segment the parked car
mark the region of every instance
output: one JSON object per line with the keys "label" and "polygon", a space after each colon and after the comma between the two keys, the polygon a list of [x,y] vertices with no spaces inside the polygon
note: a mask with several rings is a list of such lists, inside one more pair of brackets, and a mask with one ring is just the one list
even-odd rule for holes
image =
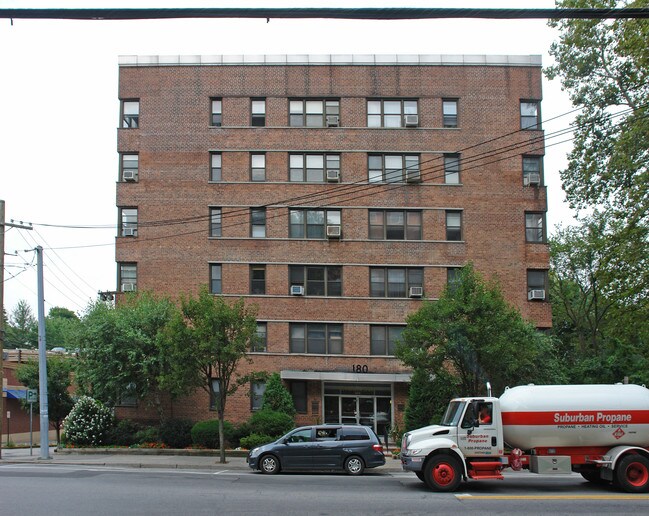
{"label": "parked car", "polygon": [[343,470],[352,475],[361,475],[366,468],[374,468],[385,464],[383,448],[372,428],[360,425],[338,425],[328,424],[302,427],[293,430],[274,442],[252,449],[247,456],[248,465],[254,470],[258,470],[266,474],[275,474],[282,470]]}

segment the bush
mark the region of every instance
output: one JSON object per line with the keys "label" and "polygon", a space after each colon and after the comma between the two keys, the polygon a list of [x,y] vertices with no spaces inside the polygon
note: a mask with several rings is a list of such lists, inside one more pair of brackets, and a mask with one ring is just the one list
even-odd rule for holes
{"label": "bush", "polygon": [[192,443],[192,437],[191,433],[193,424],[190,420],[182,419],[169,419],[160,426],[159,435],[161,441],[171,448],[188,448]]}
{"label": "bush", "polygon": [[269,378],[266,384],[266,388],[263,397],[262,411],[268,409],[278,412],[282,412],[290,416],[294,416],[296,413],[294,402],[291,394],[282,382],[279,373],[273,373]]}
{"label": "bush", "polygon": [[114,418],[110,410],[98,401],[86,396],[82,396],[76,403],[68,415],[63,422],[63,427],[66,438],[66,443],[74,445],[98,446],[107,443],[109,433],[115,425]]}
{"label": "bush", "polygon": [[293,417],[285,413],[273,411],[274,410],[263,409],[253,414],[248,422],[251,434],[255,434],[268,436],[272,436],[273,440],[291,430],[294,426],[294,422]]}
{"label": "bush", "polygon": [[240,443],[243,448],[250,450],[258,446],[270,443],[277,439],[267,435],[254,434],[254,433],[246,437],[241,438]]}
{"label": "bush", "polygon": [[160,436],[158,427],[153,426],[151,427],[144,428],[136,433],[134,437],[135,443],[137,444],[152,443],[156,443],[160,441]]}
{"label": "bush", "polygon": [[107,437],[107,444],[122,446],[129,446],[137,442],[136,437],[137,432],[143,429],[141,425],[131,420],[125,419],[118,421],[117,425],[110,430]]}
{"label": "bush", "polygon": [[[191,436],[192,442],[196,445],[212,449],[219,449],[219,440],[218,419],[202,421],[196,423],[191,429]],[[226,444],[232,444],[231,440],[235,434],[235,427],[229,422],[224,420],[224,437]]]}

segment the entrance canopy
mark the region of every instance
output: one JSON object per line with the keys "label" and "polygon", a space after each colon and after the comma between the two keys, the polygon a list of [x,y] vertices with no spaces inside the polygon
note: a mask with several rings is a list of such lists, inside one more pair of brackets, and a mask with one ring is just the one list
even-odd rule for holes
{"label": "entrance canopy", "polygon": [[6,397],[9,399],[26,399],[27,395],[27,391],[24,389],[14,389],[4,388],[2,393],[6,393]]}
{"label": "entrance canopy", "polygon": [[357,373],[335,372],[282,370],[280,374],[282,379],[291,380],[316,380],[327,381],[350,382],[383,383],[410,383],[412,373]]}

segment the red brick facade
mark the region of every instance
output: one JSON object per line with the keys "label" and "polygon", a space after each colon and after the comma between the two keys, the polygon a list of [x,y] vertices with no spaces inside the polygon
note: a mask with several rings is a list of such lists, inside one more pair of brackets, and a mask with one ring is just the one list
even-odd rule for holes
{"label": "red brick facade", "polygon": [[[507,299],[540,328],[551,326],[550,305],[543,301],[528,301],[528,270],[547,271],[549,258],[545,242],[526,242],[526,212],[546,212],[546,187],[523,185],[523,156],[543,156],[542,130],[521,130],[521,101],[541,101],[541,66],[536,57],[516,58],[499,56],[472,64],[469,58],[450,65],[443,55],[402,65],[376,59],[373,64],[304,64],[293,58],[290,64],[229,63],[171,64],[148,58],[123,58],[120,68],[119,96],[122,101],[139,101],[138,127],[118,129],[118,152],[139,155],[138,180],[117,182],[117,206],[137,209],[137,237],[117,237],[116,258],[118,264],[136,264],[138,289],[173,295],[196,291],[210,280],[210,264],[221,264],[222,292],[226,297],[242,298],[259,306],[259,321],[267,322],[267,352],[250,354],[254,362],[243,369],[280,371],[287,384],[306,380],[306,411],[297,418],[302,423],[326,420],[324,393],[338,389],[338,397],[373,399],[373,386],[390,396],[390,419],[401,423],[407,392],[407,377],[376,376],[409,373],[395,357],[370,354],[370,325],[403,324],[406,315],[421,306],[418,298],[371,296],[370,267],[422,268],[424,297],[435,300],[447,283],[447,270],[472,261],[480,272],[499,279]],[[342,354],[290,353],[290,324],[299,322],[343,324]],[[342,266],[342,296],[290,296],[289,265]],[[342,238],[289,238],[290,208],[340,208]],[[421,212],[421,234],[414,240],[376,240],[369,237],[369,209]],[[368,182],[368,154],[418,155],[422,182],[374,183]],[[289,154],[333,153],[340,154],[340,183],[289,181]],[[417,120],[413,127],[368,128],[369,100],[417,100]],[[339,100],[339,127],[292,127],[290,120],[290,100]],[[174,403],[174,415],[198,420],[212,417],[207,393],[198,392],[193,398]],[[240,391],[229,401],[226,419],[242,422],[252,414],[249,392]],[[250,207],[266,206],[265,238],[251,238]],[[445,184],[444,154],[460,154],[459,184]],[[447,241],[446,211],[462,212],[461,240]],[[265,265],[265,295],[251,295],[251,265]],[[251,182],[251,153],[265,153],[265,182]],[[443,99],[457,100],[457,127],[443,127]],[[251,101],[265,98],[265,127],[251,126]],[[209,207],[221,209],[221,237],[210,237]],[[210,153],[221,153],[221,181],[210,181]],[[210,125],[212,98],[222,99],[222,126]],[[155,221],[182,221],[178,224],[150,225]]]}

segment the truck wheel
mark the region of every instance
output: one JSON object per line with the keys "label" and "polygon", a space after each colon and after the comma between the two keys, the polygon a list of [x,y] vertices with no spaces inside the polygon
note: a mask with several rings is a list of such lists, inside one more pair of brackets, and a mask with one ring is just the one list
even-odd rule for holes
{"label": "truck wheel", "polygon": [[452,456],[445,454],[434,456],[427,461],[424,470],[424,480],[427,486],[433,491],[448,492],[455,491],[461,482],[461,473],[459,461]]}
{"label": "truck wheel", "polygon": [[425,477],[424,472],[420,471],[416,471],[415,473],[417,477],[420,481],[425,482]]}
{"label": "truck wheel", "polygon": [[640,493],[649,492],[649,459],[641,455],[635,454],[630,454],[621,459],[615,471],[615,477],[616,485],[627,492],[636,493]]}

